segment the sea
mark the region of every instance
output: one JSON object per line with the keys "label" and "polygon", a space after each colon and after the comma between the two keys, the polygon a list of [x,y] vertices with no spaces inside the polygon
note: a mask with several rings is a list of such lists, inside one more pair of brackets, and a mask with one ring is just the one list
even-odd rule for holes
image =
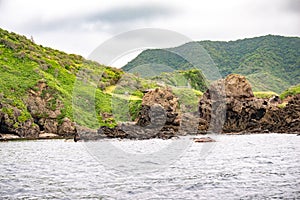
{"label": "sea", "polygon": [[218,135],[207,135],[217,141],[210,143],[197,143],[193,141],[193,136],[186,136],[169,140],[154,139],[146,140],[127,140],[109,139],[96,141],[76,142],[69,140],[37,140],[0,142],[0,199],[131,199],[223,199],[300,199],[300,137],[293,134],[274,134]]}

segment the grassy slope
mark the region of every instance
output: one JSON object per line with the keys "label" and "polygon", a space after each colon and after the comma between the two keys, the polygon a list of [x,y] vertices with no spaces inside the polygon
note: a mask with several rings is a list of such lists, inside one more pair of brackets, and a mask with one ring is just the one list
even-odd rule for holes
{"label": "grassy slope", "polygon": [[300,94],[300,84],[293,86],[289,88],[282,93],[281,92],[280,98],[283,99],[289,96],[295,95],[296,94]]}
{"label": "grassy slope", "polygon": [[[74,120],[79,124],[93,128],[103,125],[114,126],[116,120],[112,119],[102,119],[102,113],[113,113],[112,98],[112,94],[103,92],[106,87],[117,84],[123,74],[123,71],[105,66],[92,61],[86,60],[80,56],[66,53],[36,44],[25,37],[0,29],[0,101],[11,105],[16,106],[22,110],[22,118],[23,122],[31,117],[24,103],[28,96],[29,89],[37,90],[36,86],[39,81],[45,82],[51,89],[53,96],[60,99],[63,103],[65,107],[61,110],[62,114],[60,118],[67,117]],[[140,98],[136,98],[129,101],[127,99],[125,105],[131,104],[137,105],[141,102]],[[130,109],[132,115],[136,114],[134,109]],[[76,74],[80,74],[81,79],[76,79]],[[119,99],[115,95],[113,99]],[[4,107],[1,111],[5,111]]]}
{"label": "grassy slope", "polygon": [[207,84],[203,75],[200,70],[194,69],[190,69],[192,70],[179,70],[171,72],[164,72],[162,73],[158,76],[151,77],[151,80],[154,80],[171,86],[178,87],[189,87],[202,92],[206,91],[207,87]]}
{"label": "grassy slope", "polygon": [[[228,42],[218,42],[208,41],[194,42],[203,46],[218,68],[222,76],[225,76],[231,73],[235,73],[247,76],[247,77],[254,87],[254,91],[272,91],[280,93],[285,89],[300,82],[300,38],[296,37],[287,37],[269,35],[265,36]],[[191,43],[189,43],[178,47],[164,50],[157,49],[155,50],[146,50],[143,52],[136,58],[122,68],[126,71],[131,70],[137,66],[152,63],[151,67],[157,67],[157,64],[167,66],[176,70],[181,69],[185,70],[192,67],[191,64],[187,63],[184,59],[169,52],[175,49],[176,52],[187,52],[193,54],[198,52],[193,52],[193,48],[190,48]],[[203,65],[206,64],[204,59]]]}

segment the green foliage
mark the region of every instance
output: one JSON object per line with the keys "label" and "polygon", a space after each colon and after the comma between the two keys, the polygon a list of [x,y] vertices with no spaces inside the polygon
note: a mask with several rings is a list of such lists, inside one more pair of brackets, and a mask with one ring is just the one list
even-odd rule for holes
{"label": "green foliage", "polygon": [[288,88],[289,86],[289,84],[284,80],[272,75],[271,74],[266,72],[262,72],[262,73],[251,74],[247,76],[247,78],[251,84],[253,91],[276,91],[276,93],[280,92],[282,89],[283,88]]}
{"label": "green foliage", "polygon": [[[280,93],[285,89],[300,82],[300,37],[286,37],[280,36],[268,35],[266,36],[227,42],[217,42],[209,41],[193,42],[169,49],[164,49],[146,50],[122,68],[126,71],[133,72],[135,70],[141,68],[146,74],[150,74],[154,71],[159,71],[162,66],[167,66],[162,69],[166,72],[171,72],[175,70],[185,70],[194,67],[180,56],[171,51],[182,52],[186,55],[209,55],[210,58],[200,58],[202,69],[209,69],[212,64],[211,58],[220,72],[223,77],[233,73],[244,75],[248,78],[253,86],[255,91],[272,91]],[[193,44],[201,45],[205,49],[207,53],[199,53],[199,49],[193,48]],[[146,64],[148,68],[141,67]]]}
{"label": "green foliage", "polygon": [[298,94],[300,94],[300,84],[299,84],[295,86],[293,86],[283,92],[280,96],[281,99],[285,99],[286,97]]}
{"label": "green foliage", "polygon": [[139,112],[141,108],[142,102],[142,100],[132,100],[130,101],[129,102],[129,110],[132,122],[133,121],[138,117]]}
{"label": "green foliage", "polygon": [[283,102],[285,103],[278,104],[277,107],[282,109],[286,107],[287,103],[288,102]]}
{"label": "green foliage", "polygon": [[[136,58],[123,67],[123,70],[126,71],[132,70],[138,66],[148,65],[145,67],[143,67],[143,70],[148,68],[150,70],[154,67],[159,66],[165,69],[165,70],[170,69],[173,71],[175,69],[183,69],[181,70],[189,69],[193,67],[191,64],[187,64],[186,60],[180,56],[167,49],[153,49],[149,50],[144,51]],[[150,76],[156,75],[160,74],[152,74],[151,71],[131,71],[134,72],[140,72],[140,74],[145,74],[145,76],[150,73]],[[160,69],[156,69],[154,70],[158,70]],[[163,71],[161,72],[165,72],[167,71]]]}
{"label": "green foliage", "polygon": [[23,122],[24,122],[30,119],[31,117],[30,113],[27,111],[23,111],[19,117],[18,115],[18,121],[22,123]]}
{"label": "green foliage", "polygon": [[253,92],[255,97],[260,98],[268,99],[273,97],[276,96],[280,96],[276,93],[271,91],[264,91],[260,92]]}
{"label": "green foliage", "polygon": [[172,72],[166,72],[162,73],[158,76],[152,77],[151,79],[158,82],[158,83],[162,83],[170,86],[181,87],[187,87],[195,89],[203,92],[207,90],[207,84],[204,77],[202,73],[199,69],[192,69],[190,70],[179,70]]}
{"label": "green foliage", "polygon": [[2,109],[1,107],[1,112],[7,114],[11,119],[14,115],[14,112],[12,108],[3,107]]}
{"label": "green foliage", "polygon": [[180,106],[181,111],[184,112],[197,112],[198,110],[198,105],[200,97],[204,94],[203,93],[199,91],[193,89],[187,88],[179,88],[173,87],[172,90],[178,99]]}
{"label": "green foliage", "polygon": [[[0,85],[1,101],[16,107],[21,110],[21,114],[18,118],[18,122],[24,122],[31,118],[30,114],[27,109],[25,102],[28,97],[28,92],[31,90],[35,92],[39,92],[38,82],[44,82],[48,85],[47,90],[42,90],[41,98],[47,98],[47,107],[53,111],[57,109],[57,100],[60,100],[64,105],[57,120],[61,123],[64,117],[67,117],[81,125],[93,128],[99,128],[99,122],[97,118],[103,112],[112,112],[111,103],[111,95],[105,94],[101,91],[100,85],[108,86],[116,84],[124,73],[122,70],[109,67],[85,59],[79,55],[69,54],[40,45],[36,45],[25,37],[0,29]],[[113,120],[108,121],[106,120],[100,124],[110,126],[114,125]],[[2,108],[2,111],[11,115],[13,111],[9,109]],[[39,117],[47,117],[45,113],[39,113]],[[85,87],[76,83],[84,83]],[[75,93],[77,98],[73,99]],[[77,105],[73,105],[74,101]]]}

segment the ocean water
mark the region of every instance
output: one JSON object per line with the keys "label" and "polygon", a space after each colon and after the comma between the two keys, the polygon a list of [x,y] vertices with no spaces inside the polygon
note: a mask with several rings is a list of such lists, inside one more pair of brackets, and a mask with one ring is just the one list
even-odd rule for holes
{"label": "ocean water", "polygon": [[218,141],[214,143],[195,143],[189,138],[185,137],[174,140],[161,140],[157,139],[140,141],[120,140],[106,140],[95,142],[67,142],[63,140],[52,140],[0,142],[0,199],[275,199],[300,199],[300,137],[293,134],[255,134],[253,135],[218,135],[210,136]]}

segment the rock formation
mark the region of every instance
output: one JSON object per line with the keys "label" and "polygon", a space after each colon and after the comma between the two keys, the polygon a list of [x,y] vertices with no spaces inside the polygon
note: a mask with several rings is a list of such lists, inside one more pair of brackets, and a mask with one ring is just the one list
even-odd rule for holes
{"label": "rock formation", "polygon": [[[0,108],[2,111],[0,111],[0,133],[5,134],[11,134],[26,138],[34,138],[38,137],[40,130],[40,128],[36,125],[34,123],[33,119],[29,119],[25,121],[21,122],[20,123],[18,119],[21,115],[21,111],[16,107],[14,107],[8,104],[2,103],[0,103]],[[3,108],[7,111],[3,113]]]}
{"label": "rock formation", "polygon": [[173,137],[177,134],[179,128],[180,122],[180,118],[178,110],[178,100],[172,92],[170,88],[165,88],[161,89],[157,89],[148,91],[143,98],[141,109],[137,118],[136,122],[132,123],[123,123],[114,128],[101,127],[98,131],[98,134],[107,136],[108,137],[113,137],[135,139],[139,139],[160,138],[167,139]]}
{"label": "rock formation", "polygon": [[267,110],[265,114],[260,121],[260,129],[266,132],[270,132],[289,133],[300,133],[300,94],[298,94],[292,97],[291,97],[286,106],[282,108],[278,108],[272,109]]}
{"label": "rock formation", "polygon": [[209,90],[205,92],[199,103],[200,120],[199,127],[199,132],[204,132],[208,131],[224,133],[232,133],[243,132],[248,133],[255,132],[259,133],[264,132],[300,132],[300,125],[299,121],[300,117],[300,110],[299,112],[300,103],[298,95],[291,99],[285,108],[277,108],[277,102],[272,102],[279,98],[274,98],[270,101],[263,99],[254,98],[250,83],[246,79],[246,78],[240,75],[232,74],[223,79],[213,83]]}
{"label": "rock formation", "polygon": [[[0,133],[5,134],[12,134],[17,136],[21,138],[44,138],[47,133],[49,137],[53,135],[54,138],[61,136],[62,137],[70,137],[75,135],[76,131],[75,123],[71,122],[71,120],[67,118],[60,120],[61,111],[64,106],[62,102],[54,95],[52,90],[48,87],[46,83],[41,81],[36,85],[35,90],[31,89],[25,102],[30,115],[23,120],[21,120],[22,114],[24,115],[17,106],[13,106],[9,104],[5,103],[0,103]],[[5,110],[7,112],[2,112]]]}

